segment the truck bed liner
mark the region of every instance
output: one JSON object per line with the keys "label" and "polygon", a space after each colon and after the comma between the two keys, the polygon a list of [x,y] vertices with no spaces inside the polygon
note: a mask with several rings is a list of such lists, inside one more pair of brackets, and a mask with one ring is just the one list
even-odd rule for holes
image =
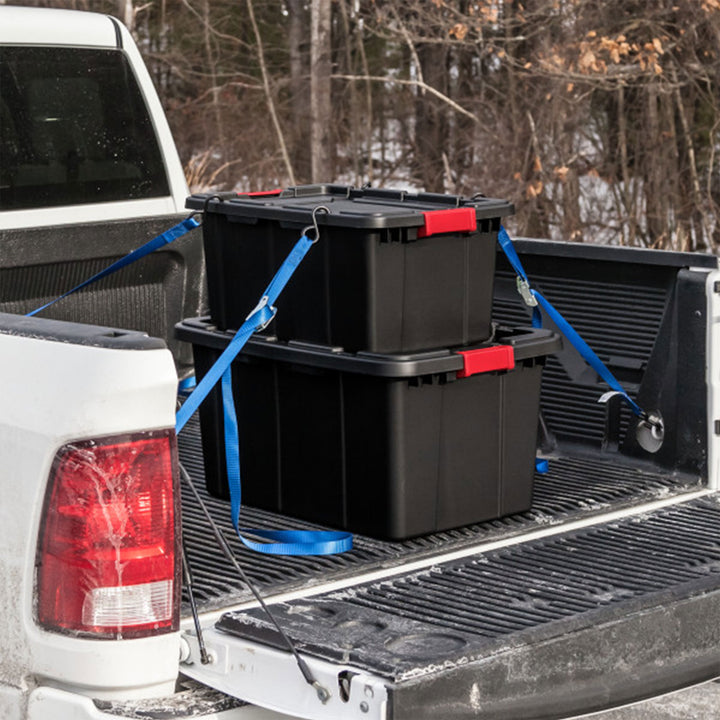
{"label": "truck bed liner", "polygon": [[[716,676],[720,670],[717,654],[720,613],[720,506],[715,495],[652,512],[450,562],[432,568],[276,606],[275,615],[303,653],[387,679],[389,715],[394,720],[428,720],[439,717],[468,718],[557,718],[636,700]],[[218,631],[282,649],[277,634],[259,609],[225,614],[216,625]]]}
{"label": "truck bed liner", "polygon": [[[206,493],[198,421],[193,417],[179,436],[179,458],[201,493],[214,520],[222,530],[251,580],[268,596],[357,575],[381,568],[389,567],[498,539],[514,536],[547,526],[594,516],[613,510],[699,489],[698,478],[674,473],[665,473],[643,463],[628,460],[629,465],[620,467],[610,459],[603,459],[600,453],[574,457],[551,458],[549,473],[536,475],[533,507],[526,513],[399,542],[389,542],[355,535],[353,551],[341,555],[320,557],[284,557],[260,555],[246,549],[236,537],[231,522],[229,502],[213,498]],[[221,554],[202,513],[188,493],[183,493],[183,533],[186,550],[194,578],[196,600],[201,611],[221,609],[250,599],[251,594]],[[241,523],[245,527],[313,529],[318,526],[281,515],[243,506]]]}

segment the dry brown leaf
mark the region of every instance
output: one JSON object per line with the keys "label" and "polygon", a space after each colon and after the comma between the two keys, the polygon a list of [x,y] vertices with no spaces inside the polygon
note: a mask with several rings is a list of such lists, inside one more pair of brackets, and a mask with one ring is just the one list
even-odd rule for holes
{"label": "dry brown leaf", "polygon": [[468,26],[462,23],[457,23],[449,30],[449,35],[454,37],[461,41],[467,36],[468,32]]}
{"label": "dry brown leaf", "polygon": [[526,197],[529,199],[535,198],[541,194],[543,189],[543,185],[542,181],[538,180],[528,184],[526,188]]}
{"label": "dry brown leaf", "polygon": [[580,70],[588,71],[593,68],[596,62],[596,57],[594,53],[589,49],[587,49],[580,58],[578,63]]}

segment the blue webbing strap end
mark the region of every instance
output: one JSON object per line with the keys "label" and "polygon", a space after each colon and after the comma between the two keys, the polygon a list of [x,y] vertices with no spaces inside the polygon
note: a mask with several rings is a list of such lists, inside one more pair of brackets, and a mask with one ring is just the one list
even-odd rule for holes
{"label": "blue webbing strap end", "polygon": [[[232,371],[230,366],[223,372],[221,385],[224,417],[225,454],[228,483],[230,492],[232,520],[239,539],[249,549],[263,554],[299,556],[336,554],[352,549],[353,539],[352,534],[341,531],[324,531],[245,529],[241,528],[239,523],[241,504],[241,488],[238,426],[232,389]],[[259,542],[246,538],[245,533],[263,539],[269,542]]]}
{"label": "blue webbing strap end", "polygon": [[174,241],[201,224],[191,215],[176,225],[147,242],[73,288],[43,305],[26,314],[27,317],[32,317],[72,294],[114,273],[153,252],[159,248]]}

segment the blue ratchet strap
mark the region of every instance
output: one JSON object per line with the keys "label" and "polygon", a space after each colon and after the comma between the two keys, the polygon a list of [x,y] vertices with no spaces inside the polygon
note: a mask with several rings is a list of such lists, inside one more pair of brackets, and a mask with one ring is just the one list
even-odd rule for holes
{"label": "blue ratchet strap", "polygon": [[540,474],[546,474],[549,470],[549,463],[547,459],[536,458],[535,464],[535,468],[536,472]]}
{"label": "blue ratchet strap", "polygon": [[[258,305],[250,314],[218,359],[199,383],[178,412],[176,418],[176,433],[180,431],[216,383],[222,378],[221,386],[224,414],[225,454],[231,502],[232,521],[241,542],[247,547],[260,553],[276,555],[322,555],[344,552],[352,548],[352,535],[346,532],[328,531],[241,529],[239,525],[241,502],[240,460],[237,419],[232,389],[231,363],[254,332],[264,328],[274,318],[276,311],[273,305],[293,273],[314,242],[303,234],[265,291]],[[267,543],[252,541],[244,536],[243,531],[272,542]]]}
{"label": "blue ratchet strap", "polygon": [[517,275],[518,291],[528,306],[533,307],[533,327],[542,327],[542,318],[539,307],[543,309],[555,324],[560,331],[577,350],[583,358],[607,384],[614,391],[622,397],[635,415],[644,421],[648,421],[648,414],[629,396],[620,383],[592,349],[565,319],[542,294],[530,287],[530,283],[510,237],[501,225],[498,237],[498,241],[510,264]]}
{"label": "blue ratchet strap", "polygon": [[196,379],[194,375],[191,375],[179,381],[178,386],[178,393],[189,393],[196,385]]}
{"label": "blue ratchet strap", "polygon": [[72,294],[99,280],[112,274],[153,252],[164,245],[171,243],[197,227],[201,224],[191,216],[133,251],[75,287],[49,302],[27,314],[28,317],[33,316]]}

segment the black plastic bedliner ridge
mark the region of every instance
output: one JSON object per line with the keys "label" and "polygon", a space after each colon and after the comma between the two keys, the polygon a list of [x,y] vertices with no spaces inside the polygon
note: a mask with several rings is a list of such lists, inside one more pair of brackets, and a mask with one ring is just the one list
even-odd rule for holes
{"label": "black plastic bedliner ridge", "polygon": [[519,255],[528,255],[580,258],[591,261],[607,261],[614,263],[640,264],[644,266],[677,267],[696,267],[710,269],[718,268],[718,257],[710,254],[680,252],[595,244],[591,243],[572,243],[516,237],[513,241]]}

